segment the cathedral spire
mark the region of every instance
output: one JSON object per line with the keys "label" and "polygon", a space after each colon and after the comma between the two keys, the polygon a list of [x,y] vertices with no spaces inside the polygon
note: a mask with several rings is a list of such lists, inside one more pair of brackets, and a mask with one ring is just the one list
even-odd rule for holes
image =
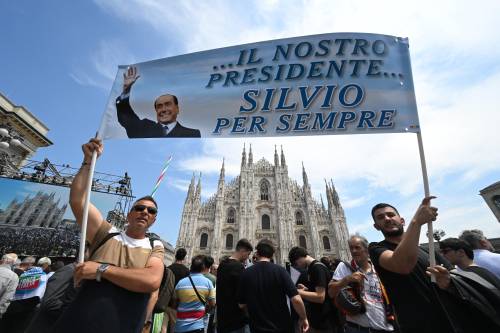
{"label": "cathedral spire", "polygon": [[246,158],[245,143],[244,144],[243,150],[242,154],[241,167],[245,167],[246,165]]}
{"label": "cathedral spire", "polygon": [[220,175],[218,183],[218,193],[222,192],[224,186],[225,178],[225,159],[223,158],[222,166],[221,168]]}
{"label": "cathedral spire", "polygon": [[195,194],[195,198],[199,200],[201,197],[201,176],[202,176],[201,172],[200,172],[197,185]]}
{"label": "cathedral spire", "polygon": [[330,180],[331,186],[330,192],[331,190],[332,200],[333,202],[336,207],[338,207],[340,204],[340,202],[338,194],[336,190],[333,182],[331,178]]}
{"label": "cathedral spire", "polygon": [[193,173],[190,184],[188,189],[188,193],[186,198],[186,202],[193,198],[194,194],[194,190],[195,176],[194,171]]}
{"label": "cathedral spire", "polygon": [[308,178],[307,174],[305,170],[304,164],[302,161],[302,168],[303,184],[304,186],[308,186],[309,185],[308,182]]}
{"label": "cathedral spire", "polygon": [[220,179],[224,179],[225,175],[225,158],[223,158],[222,165],[220,172]]}
{"label": "cathedral spire", "polygon": [[275,167],[279,167],[279,157],[277,152],[277,148],[275,144],[274,160]]}
{"label": "cathedral spire", "polygon": [[320,194],[321,205],[324,212],[325,208],[325,207],[322,194],[320,192]]}
{"label": "cathedral spire", "polygon": [[282,167],[286,167],[285,155],[284,154],[282,146],[281,147],[281,163]]}
{"label": "cathedral spire", "polygon": [[252,147],[250,142],[250,145],[248,159],[248,164],[250,167],[253,163],[253,160]]}

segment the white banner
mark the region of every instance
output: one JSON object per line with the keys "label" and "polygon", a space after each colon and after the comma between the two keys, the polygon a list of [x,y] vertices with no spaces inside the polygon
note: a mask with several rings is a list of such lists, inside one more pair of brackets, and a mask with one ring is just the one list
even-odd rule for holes
{"label": "white banner", "polygon": [[333,33],[268,41],[194,53],[119,67],[99,133],[102,138],[200,137],[252,137],[419,132],[419,125],[407,39],[393,36],[359,33]]}

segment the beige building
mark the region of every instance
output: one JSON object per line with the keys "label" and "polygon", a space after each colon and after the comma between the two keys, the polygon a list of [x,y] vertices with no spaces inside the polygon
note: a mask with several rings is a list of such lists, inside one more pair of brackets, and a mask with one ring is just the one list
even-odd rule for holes
{"label": "beige building", "polygon": [[500,222],[500,181],[497,182],[488,186],[480,191],[480,194],[490,208],[497,219],[498,222]]}
{"label": "beige building", "polygon": [[2,167],[4,173],[6,169],[16,169],[23,165],[36,151],[38,148],[50,146],[53,143],[48,139],[47,134],[50,129],[25,108],[14,104],[10,100],[0,93],[0,167]]}

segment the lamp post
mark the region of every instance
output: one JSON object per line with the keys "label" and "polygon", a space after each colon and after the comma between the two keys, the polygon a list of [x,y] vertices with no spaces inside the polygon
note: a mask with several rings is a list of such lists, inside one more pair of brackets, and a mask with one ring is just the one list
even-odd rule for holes
{"label": "lamp post", "polygon": [[18,154],[15,149],[22,146],[21,138],[10,126],[6,125],[0,125],[0,174],[4,174],[10,172],[17,172],[17,166],[14,159]]}

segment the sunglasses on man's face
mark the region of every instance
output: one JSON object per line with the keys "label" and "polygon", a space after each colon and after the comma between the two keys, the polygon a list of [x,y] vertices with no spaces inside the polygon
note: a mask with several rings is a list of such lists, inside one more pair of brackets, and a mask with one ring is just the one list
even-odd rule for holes
{"label": "sunglasses on man's face", "polygon": [[149,206],[143,205],[136,205],[134,206],[133,206],[132,210],[136,212],[141,212],[145,210],[143,209],[147,209],[147,211],[149,214],[156,215],[157,213],[157,208]]}

